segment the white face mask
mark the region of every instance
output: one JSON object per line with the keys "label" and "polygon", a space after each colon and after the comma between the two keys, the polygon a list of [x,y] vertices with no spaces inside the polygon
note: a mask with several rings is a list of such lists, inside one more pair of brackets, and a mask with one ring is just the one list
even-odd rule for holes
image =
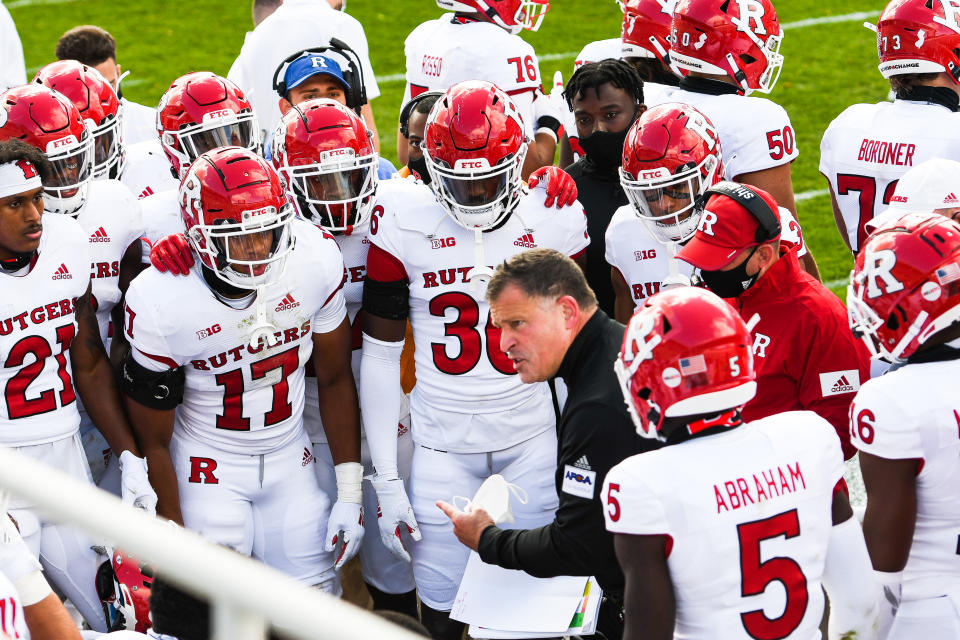
{"label": "white face mask", "polygon": [[480,487],[471,501],[461,495],[453,498],[454,504],[460,508],[457,501],[462,501],[466,504],[461,510],[468,511],[477,508],[485,510],[495,522],[495,524],[512,523],[514,519],[510,503],[511,492],[522,504],[526,504],[528,499],[527,494],[521,487],[508,482],[501,474],[495,474],[488,477]]}

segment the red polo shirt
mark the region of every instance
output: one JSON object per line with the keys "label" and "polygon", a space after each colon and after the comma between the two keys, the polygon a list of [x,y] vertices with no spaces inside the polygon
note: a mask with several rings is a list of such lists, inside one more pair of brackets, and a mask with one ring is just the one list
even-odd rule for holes
{"label": "red polo shirt", "polygon": [[811,410],[831,423],[840,437],[845,458],[849,459],[855,452],[849,441],[848,410],[857,390],[869,377],[870,366],[869,353],[861,341],[855,338],[850,330],[845,307],[833,293],[801,269],[794,249],[782,254],[780,258],[753,286],[738,297],[728,301],[738,309],[746,322],[756,313],[761,319],[753,330],[755,367],[757,371],[757,395],[744,407],[743,418],[748,421],[790,410]]}

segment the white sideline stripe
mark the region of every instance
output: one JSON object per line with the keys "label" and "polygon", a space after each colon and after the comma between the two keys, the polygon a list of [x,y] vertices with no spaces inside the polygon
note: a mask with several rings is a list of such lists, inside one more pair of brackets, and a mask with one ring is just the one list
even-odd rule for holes
{"label": "white sideline stripe", "polygon": [[802,192],[795,194],[794,198],[796,202],[803,201],[813,199],[827,195],[829,195],[829,189],[815,189]]}
{"label": "white sideline stripe", "polygon": [[828,281],[823,283],[827,288],[832,289],[839,286],[845,285],[849,282],[849,278],[839,278],[839,279]]}
{"label": "white sideline stripe", "polygon": [[38,5],[46,5],[59,4],[71,2],[75,0],[13,0],[15,1],[4,3],[7,9],[13,9]]}
{"label": "white sideline stripe", "polygon": [[[867,11],[831,16],[825,16],[800,20],[782,24],[783,30],[795,29],[824,24],[858,21],[879,16],[881,11]],[[577,51],[547,54],[537,57],[541,61],[552,61],[573,58],[580,52]],[[387,84],[396,82],[405,81],[405,73],[399,73],[375,77],[378,84]],[[63,2],[71,0],[19,0],[19,3],[44,2]]]}

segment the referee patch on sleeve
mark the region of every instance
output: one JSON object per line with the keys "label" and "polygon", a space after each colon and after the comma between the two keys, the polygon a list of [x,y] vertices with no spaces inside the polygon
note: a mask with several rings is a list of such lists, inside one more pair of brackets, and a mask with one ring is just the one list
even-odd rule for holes
{"label": "referee patch on sleeve", "polygon": [[822,397],[827,397],[855,392],[860,389],[860,379],[858,370],[845,370],[818,374],[821,386]]}
{"label": "referee patch on sleeve", "polygon": [[564,476],[561,489],[562,491],[571,495],[587,499],[594,499],[596,480],[596,471],[582,469],[571,465],[564,465]]}

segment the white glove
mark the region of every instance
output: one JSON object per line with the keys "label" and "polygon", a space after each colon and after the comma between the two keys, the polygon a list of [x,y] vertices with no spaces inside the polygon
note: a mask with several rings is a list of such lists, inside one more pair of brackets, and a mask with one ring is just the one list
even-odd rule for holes
{"label": "white glove", "polygon": [[339,542],[341,549],[335,560],[334,568],[338,570],[358,552],[364,535],[362,499],[362,465],[356,461],[334,465],[337,482],[338,498],[332,509],[328,520],[325,538],[326,542],[325,551],[334,552]]}
{"label": "white glove", "polygon": [[119,457],[119,465],[121,472],[121,492],[122,502],[126,505],[130,505],[142,509],[152,515],[156,515],[157,496],[148,479],[147,459],[137,457],[128,450],[124,450]]}
{"label": "white glove", "polygon": [[422,538],[401,478],[394,476],[373,475],[368,477],[371,481],[377,494],[379,506],[378,513],[378,524],[383,544],[397,557],[410,562],[410,555],[404,548],[401,536],[401,525],[415,542]]}
{"label": "white glove", "polygon": [[554,83],[549,94],[538,92],[533,103],[534,121],[535,134],[546,133],[552,135],[556,139],[559,134],[559,130],[566,118],[569,108],[563,96],[564,85],[561,71],[556,71],[553,79]]}

